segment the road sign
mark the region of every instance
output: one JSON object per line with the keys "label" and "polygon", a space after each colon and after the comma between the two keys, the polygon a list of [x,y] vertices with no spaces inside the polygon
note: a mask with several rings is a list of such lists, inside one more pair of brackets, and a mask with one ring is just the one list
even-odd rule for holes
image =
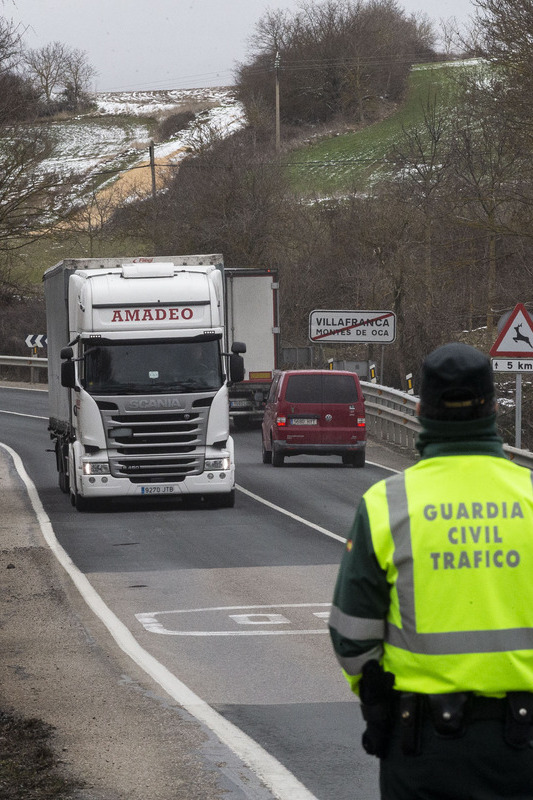
{"label": "road sign", "polygon": [[348,344],[373,342],[381,344],[392,343],[396,337],[396,315],[390,311],[313,310],[309,316],[309,339],[314,342],[343,342]]}
{"label": "road sign", "polygon": [[26,337],[25,342],[28,347],[46,347],[47,343],[47,335],[37,335],[31,334]]}
{"label": "road sign", "polygon": [[495,372],[505,372],[520,373],[531,372],[533,375],[533,359],[523,358],[525,359],[512,359],[492,358],[492,367]]}
{"label": "road sign", "polygon": [[[490,355],[499,359],[516,359],[533,358],[533,322],[528,312],[523,304],[517,304],[505,324],[498,336],[494,345],[490,350]],[[522,371],[520,370],[507,370],[510,371]]]}

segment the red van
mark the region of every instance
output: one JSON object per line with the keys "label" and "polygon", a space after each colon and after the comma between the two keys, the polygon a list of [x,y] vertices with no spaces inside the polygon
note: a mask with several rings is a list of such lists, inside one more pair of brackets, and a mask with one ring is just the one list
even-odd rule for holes
{"label": "red van", "polygon": [[275,374],[267,401],[262,424],[262,463],[271,463],[275,466],[283,466],[285,456],[305,454],[316,455],[340,455],[344,464],[363,468],[365,464],[366,432],[364,400],[358,376],[352,372],[333,370],[290,370]]}

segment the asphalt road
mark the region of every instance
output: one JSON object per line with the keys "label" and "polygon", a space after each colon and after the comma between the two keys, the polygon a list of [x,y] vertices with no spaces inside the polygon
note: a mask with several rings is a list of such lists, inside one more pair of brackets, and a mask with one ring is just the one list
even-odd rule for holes
{"label": "asphalt road", "polygon": [[[47,431],[47,393],[0,389],[1,430],[0,440],[17,451],[34,483],[60,543],[112,611],[131,632],[139,644],[191,690],[275,757],[319,800],[374,800],[377,796],[377,762],[363,754],[359,745],[362,729],[359,710],[341,674],[330,645],[326,622],[337,569],[358,499],[370,485],[391,472],[369,462],[363,470],[343,466],[338,458],[288,458],[283,469],[261,464],[260,431],[235,432],[238,489],[235,509],[187,508],[175,501],[166,505],[115,502],[90,513],[78,513],[57,486],[55,461]],[[369,447],[368,460],[376,452],[382,464],[386,450]],[[393,457],[392,466],[406,466]]]}

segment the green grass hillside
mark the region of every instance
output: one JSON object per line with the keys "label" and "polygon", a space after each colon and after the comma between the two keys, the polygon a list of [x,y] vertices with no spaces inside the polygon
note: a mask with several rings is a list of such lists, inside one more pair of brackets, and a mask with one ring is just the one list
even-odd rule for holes
{"label": "green grass hillside", "polygon": [[297,193],[305,195],[328,196],[355,190],[362,192],[367,191],[373,183],[387,175],[388,168],[386,156],[401,141],[404,130],[409,130],[421,125],[428,102],[436,102],[440,109],[450,108],[461,69],[469,69],[468,62],[452,63],[419,65],[412,70],[405,101],[396,112],[379,122],[355,132],[338,135],[292,151],[286,158],[293,187]]}

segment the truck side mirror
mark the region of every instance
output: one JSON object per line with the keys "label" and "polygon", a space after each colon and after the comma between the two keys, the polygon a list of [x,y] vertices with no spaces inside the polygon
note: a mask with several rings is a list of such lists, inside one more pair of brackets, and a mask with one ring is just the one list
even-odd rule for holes
{"label": "truck side mirror", "polygon": [[232,343],[231,349],[232,353],[237,354],[242,353],[246,353],[246,344],[242,342],[236,342]]}
{"label": "truck side mirror", "polygon": [[67,359],[73,359],[74,355],[74,353],[72,347],[68,346],[63,348],[62,348],[60,352],[60,358],[64,360]]}
{"label": "truck side mirror", "polygon": [[61,365],[61,385],[64,387],[74,389],[76,385],[75,380],[75,363],[71,360],[66,360]]}
{"label": "truck side mirror", "polygon": [[241,355],[235,352],[230,355],[229,360],[229,366],[230,380],[232,383],[236,383],[241,382],[244,378],[245,369],[244,366],[244,361]]}

